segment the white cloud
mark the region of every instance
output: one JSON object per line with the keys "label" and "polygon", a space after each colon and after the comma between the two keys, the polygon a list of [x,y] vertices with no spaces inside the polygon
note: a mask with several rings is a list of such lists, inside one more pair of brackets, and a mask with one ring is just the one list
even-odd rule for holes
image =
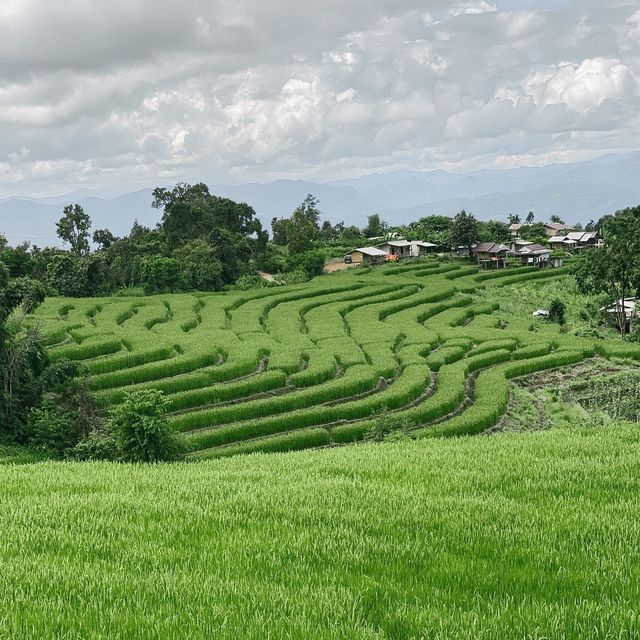
{"label": "white cloud", "polygon": [[113,0],[107,4],[75,0],[57,3],[46,0],[3,0],[0,7],[0,153],[0,188],[28,193],[34,184],[71,189],[92,180],[99,186],[139,179],[153,185],[161,175],[190,180],[196,174],[222,180],[231,175],[251,180],[287,175],[320,177],[334,171],[363,172],[388,166],[441,166],[508,161],[508,157],[590,154],[606,136],[608,149],[626,149],[639,137],[640,11],[615,0],[540,4],[498,0],[430,0],[427,6],[417,0],[326,0],[321,9],[291,0]]}
{"label": "white cloud", "polygon": [[496,6],[484,0],[478,0],[476,1],[462,2],[448,11],[448,15],[452,17],[460,15],[480,15],[486,13],[491,13],[497,11]]}
{"label": "white cloud", "polygon": [[538,72],[526,79],[523,86],[525,94],[531,96],[538,105],[565,104],[574,111],[584,114],[600,106],[607,100],[621,98],[635,95],[638,86],[631,69],[618,59],[612,58],[594,58],[575,63],[564,62],[544,71]]}

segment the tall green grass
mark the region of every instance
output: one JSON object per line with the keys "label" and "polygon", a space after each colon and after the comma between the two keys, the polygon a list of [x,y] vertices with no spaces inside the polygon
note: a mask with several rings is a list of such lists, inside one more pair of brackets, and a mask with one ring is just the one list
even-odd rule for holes
{"label": "tall green grass", "polygon": [[245,456],[190,465],[46,464],[1,467],[0,552],[0,637],[15,639],[103,638],[174,639],[300,638],[318,640],[371,640],[375,638],[445,638],[449,640],[476,640],[480,638],[637,638],[640,634],[636,605],[640,598],[640,520],[637,516],[640,472],[640,433],[636,427],[623,427],[364,446],[264,456]]}

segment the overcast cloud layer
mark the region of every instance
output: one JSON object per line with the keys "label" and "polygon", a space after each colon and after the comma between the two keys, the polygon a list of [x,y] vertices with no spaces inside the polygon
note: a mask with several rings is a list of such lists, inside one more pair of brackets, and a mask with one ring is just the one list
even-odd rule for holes
{"label": "overcast cloud layer", "polygon": [[640,9],[637,1],[595,0],[560,1],[476,0],[449,2],[438,0],[269,0],[1,0],[0,5],[0,195],[60,193],[81,187],[151,185],[185,179],[264,181],[280,177],[328,179],[402,167],[464,169],[575,160],[640,147]]}

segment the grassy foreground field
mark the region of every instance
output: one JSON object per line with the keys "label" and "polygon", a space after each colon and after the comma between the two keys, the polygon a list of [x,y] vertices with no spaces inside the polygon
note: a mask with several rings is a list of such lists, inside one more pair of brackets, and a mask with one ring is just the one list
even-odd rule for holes
{"label": "grassy foreground field", "polygon": [[[539,270],[533,267],[481,271],[460,260],[426,260],[326,275],[301,285],[212,294],[201,293],[134,298],[48,299],[37,311],[34,321],[46,337],[52,359],[80,359],[90,372],[89,385],[98,404],[106,410],[120,402],[129,390],[160,388],[169,400],[169,424],[183,437],[191,459],[215,458],[256,451],[281,451],[351,443],[362,439],[374,427],[379,413],[387,410],[391,422],[409,427],[417,438],[476,434],[496,425],[508,408],[510,380],[523,375],[575,364],[595,356],[640,361],[640,345],[626,344],[617,339],[588,338],[561,332],[559,325],[532,318],[533,305],[550,302],[534,292],[542,282],[558,282],[558,292],[568,294],[567,268]],[[533,296],[521,289],[526,284]]]}
{"label": "grassy foreground field", "polygon": [[564,430],[449,440],[426,440],[261,456],[245,456],[190,465],[137,466],[110,464],[49,463],[0,467],[0,638],[367,638],[639,638],[638,604],[640,595],[640,434],[636,426],[620,426],[588,430]]}

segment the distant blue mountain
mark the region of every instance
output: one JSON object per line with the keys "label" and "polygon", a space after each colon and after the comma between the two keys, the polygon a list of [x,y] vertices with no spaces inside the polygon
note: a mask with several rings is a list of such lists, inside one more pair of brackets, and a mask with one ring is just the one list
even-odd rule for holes
{"label": "distant blue mountain", "polygon": [[[318,196],[324,217],[332,221],[364,226],[368,214],[379,213],[392,224],[401,224],[428,214],[453,215],[463,207],[481,219],[492,218],[506,220],[509,213],[522,215],[533,209],[538,219],[546,219],[553,214],[560,214],[568,223],[586,222],[621,208],[640,204],[640,154],[608,155],[586,162],[506,169],[492,169],[462,173],[402,170],[322,183],[298,180],[285,180],[237,185],[210,185],[211,192],[252,205],[267,228],[272,218],[289,215],[308,193]],[[91,216],[94,228],[109,228],[117,235],[127,234],[135,219],[147,226],[153,226],[160,220],[161,212],[151,207],[152,189],[148,188],[115,197],[98,196],[95,191],[86,189],[54,198],[11,198],[0,201],[0,231],[13,243],[28,241],[41,246],[59,243],[55,233],[55,225],[65,204],[79,202]]]}

